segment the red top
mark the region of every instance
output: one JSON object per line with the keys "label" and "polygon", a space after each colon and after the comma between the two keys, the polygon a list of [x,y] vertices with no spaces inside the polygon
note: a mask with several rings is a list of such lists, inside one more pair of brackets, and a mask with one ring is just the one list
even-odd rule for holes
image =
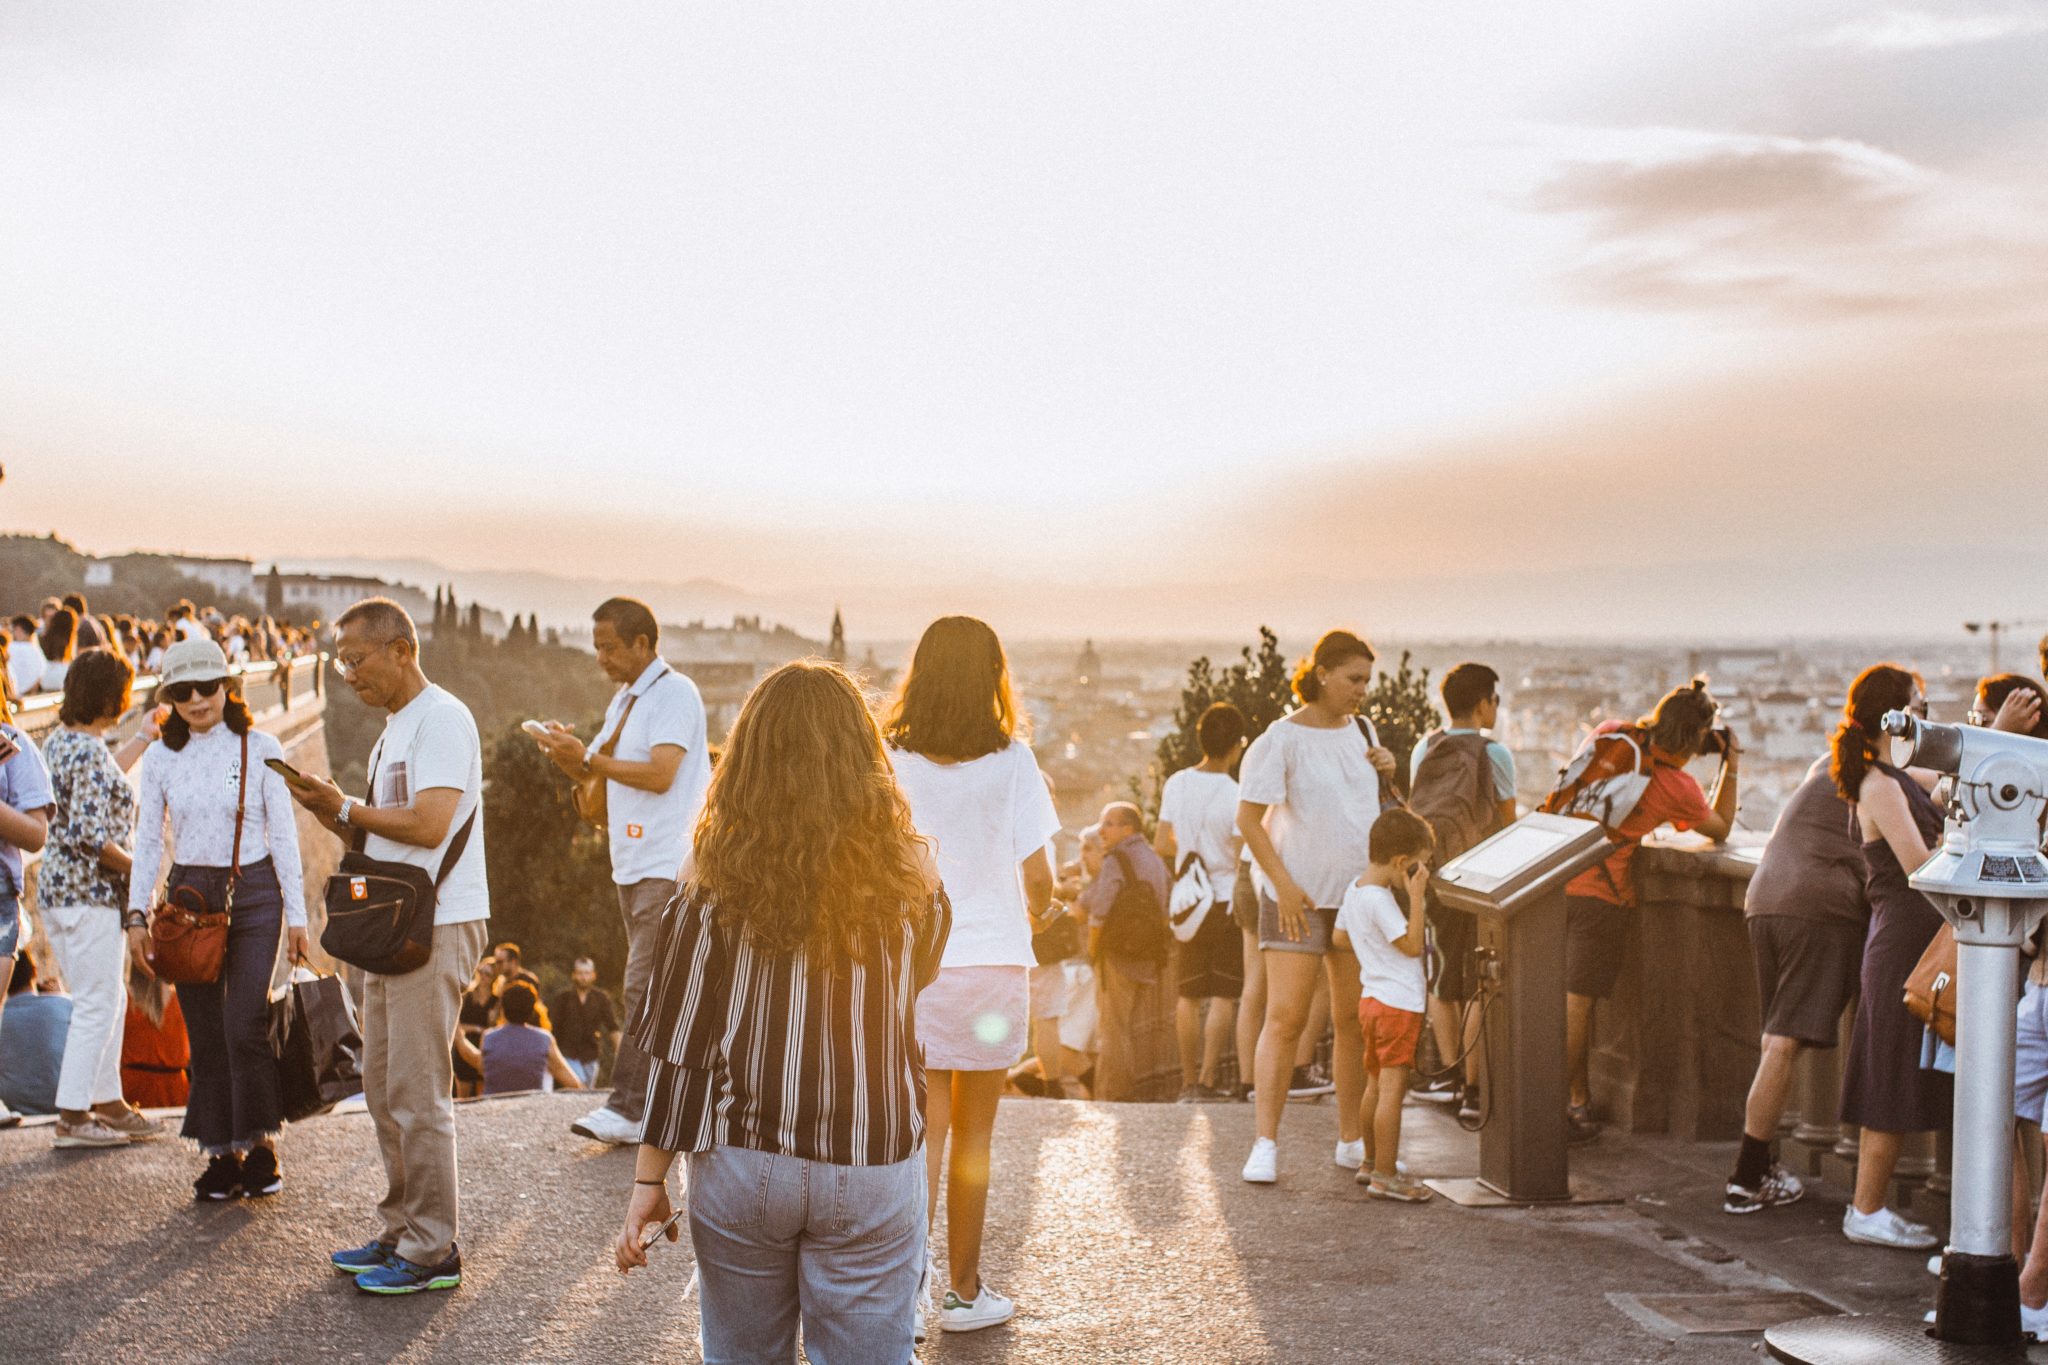
{"label": "red top", "polygon": [[122,1085],[125,1098],[143,1108],[178,1107],[187,1103],[190,1051],[187,1031],[177,997],[172,993],[167,999],[161,1027],[151,1023],[146,1014],[132,1003],[128,1005],[122,1044]]}
{"label": "red top", "polygon": [[1666,761],[1661,755],[1654,755],[1650,783],[1633,811],[1619,825],[1617,832],[1624,840],[1602,865],[1598,865],[1578,875],[1567,885],[1567,894],[1631,906],[1638,903],[1629,867],[1641,840],[1665,822],[1684,832],[1714,815],[1698,782],[1687,771]]}

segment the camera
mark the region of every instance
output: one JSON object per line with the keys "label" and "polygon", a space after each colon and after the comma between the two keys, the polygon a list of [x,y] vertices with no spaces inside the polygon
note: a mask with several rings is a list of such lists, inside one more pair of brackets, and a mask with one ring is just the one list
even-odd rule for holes
{"label": "camera", "polygon": [[1706,732],[1701,741],[1700,751],[1702,756],[1724,756],[1729,751],[1731,736],[1727,724],[1718,723]]}

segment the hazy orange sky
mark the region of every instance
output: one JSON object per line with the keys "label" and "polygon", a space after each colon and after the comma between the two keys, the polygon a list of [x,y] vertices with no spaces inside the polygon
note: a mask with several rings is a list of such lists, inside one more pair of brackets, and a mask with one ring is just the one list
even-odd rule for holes
{"label": "hazy orange sky", "polygon": [[797,614],[839,600],[874,633],[904,634],[939,610],[976,610],[1030,634],[1211,634],[1345,622],[1408,635],[1939,632],[1970,616],[2048,616],[2048,184],[2048,0],[1958,5],[1675,3],[1373,6],[854,5],[437,6],[102,5],[11,4],[0,38],[0,524],[111,551],[138,546],[304,559],[368,556],[645,581],[718,580]]}

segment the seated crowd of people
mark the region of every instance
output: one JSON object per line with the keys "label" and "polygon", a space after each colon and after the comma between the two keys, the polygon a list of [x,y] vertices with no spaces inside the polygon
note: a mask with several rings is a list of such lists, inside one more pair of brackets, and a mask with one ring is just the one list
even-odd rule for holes
{"label": "seated crowd of people", "polygon": [[62,692],[70,665],[81,651],[104,648],[127,660],[140,675],[158,673],[166,650],[179,641],[206,636],[219,645],[231,664],[283,660],[316,651],[318,643],[308,629],[263,615],[253,619],[180,600],[166,610],[161,620],[93,613],[84,594],[76,592],[44,599],[37,614],[12,614],[0,636],[0,681],[16,701],[36,693]]}

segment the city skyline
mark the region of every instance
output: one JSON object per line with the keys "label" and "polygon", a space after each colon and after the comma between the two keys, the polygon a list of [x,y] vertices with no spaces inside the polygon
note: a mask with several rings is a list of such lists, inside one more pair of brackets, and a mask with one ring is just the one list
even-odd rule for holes
{"label": "city skyline", "polygon": [[652,584],[708,581],[767,605],[835,602],[889,637],[944,611],[972,611],[1022,635],[1159,638],[1352,624],[1376,635],[1617,637],[1949,634],[1967,617],[2030,618],[2048,591],[2034,511],[2048,492],[2048,233],[2040,183],[2048,25],[2039,6],[1906,7],[1845,1],[1812,5],[1440,7],[1412,16],[1204,6],[1173,23],[1078,5],[970,15],[939,6],[847,14],[819,27],[786,10],[622,10],[604,27],[547,9],[329,14],[226,7],[19,6],[0,29],[0,173],[34,190],[0,205],[2,525],[113,553],[138,547],[310,562],[401,559]]}

